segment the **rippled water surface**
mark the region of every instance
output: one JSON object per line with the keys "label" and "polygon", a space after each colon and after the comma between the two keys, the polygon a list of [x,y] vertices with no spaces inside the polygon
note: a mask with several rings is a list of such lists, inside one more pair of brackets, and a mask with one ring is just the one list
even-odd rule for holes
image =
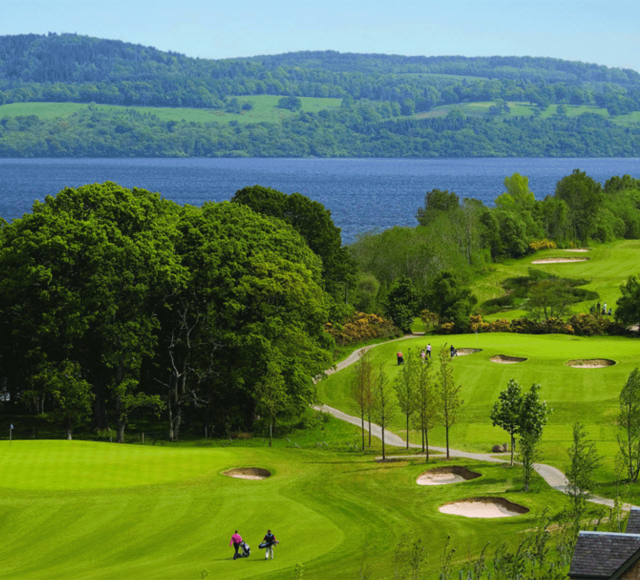
{"label": "rippled water surface", "polygon": [[516,172],[529,177],[530,187],[538,199],[553,193],[558,180],[578,168],[602,183],[613,175],[628,174],[640,178],[640,158],[608,159],[443,159],[439,160],[393,159],[76,159],[0,159],[0,216],[10,220],[30,211],[33,202],[55,194],[65,186],[76,187],[88,183],[114,181],[126,187],[138,187],[159,192],[165,197],[181,204],[200,205],[206,201],[228,201],[239,188],[257,184],[274,188],[287,193],[298,192],[320,202],[330,209],[335,222],[342,228],[343,240],[348,244],[359,233],[376,228],[385,229],[394,225],[414,226],[416,208],[424,203],[425,192],[435,188],[454,191],[461,197],[474,197],[489,205],[504,191],[503,178]]}

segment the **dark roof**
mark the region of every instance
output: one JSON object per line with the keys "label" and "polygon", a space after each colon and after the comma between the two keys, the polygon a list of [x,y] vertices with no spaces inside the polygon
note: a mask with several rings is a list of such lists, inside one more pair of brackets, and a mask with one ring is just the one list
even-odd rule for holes
{"label": "dark roof", "polygon": [[640,508],[635,507],[631,509],[626,529],[626,533],[631,534],[640,534]]}
{"label": "dark roof", "polygon": [[569,578],[582,579],[615,579],[632,566],[640,557],[640,534],[597,532],[589,532],[581,531],[578,537],[569,573]]}

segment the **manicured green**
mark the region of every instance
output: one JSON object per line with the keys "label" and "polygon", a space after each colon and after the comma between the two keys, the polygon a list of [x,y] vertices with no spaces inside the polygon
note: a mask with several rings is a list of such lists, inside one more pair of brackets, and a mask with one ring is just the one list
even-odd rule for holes
{"label": "manicured green", "polygon": [[[360,554],[368,546],[375,579],[391,575],[397,540],[422,538],[428,545],[430,578],[437,572],[438,557],[449,533],[459,548],[457,561],[461,564],[468,551],[478,552],[489,537],[494,546],[535,525],[535,519],[546,504],[559,511],[565,499],[537,479],[532,494],[520,494],[519,470],[481,463],[455,461],[483,474],[481,478],[452,486],[420,487],[414,481],[425,469],[423,462],[414,460],[384,464],[375,462],[372,455],[322,448],[278,448],[252,447],[176,448],[59,441],[5,441],[0,444],[1,495],[0,500],[0,554],[3,562],[0,578],[49,580],[75,578],[91,579],[200,578],[205,569],[214,580],[292,578],[294,565],[302,562],[307,579],[356,577]],[[455,499],[496,494],[531,508],[530,514],[495,521],[439,514],[437,507]],[[269,468],[273,477],[260,481],[239,480],[222,475],[226,469],[245,466]],[[233,562],[229,539],[236,528],[251,546],[252,556]],[[269,527],[280,541],[273,561],[265,562],[258,545]]]}

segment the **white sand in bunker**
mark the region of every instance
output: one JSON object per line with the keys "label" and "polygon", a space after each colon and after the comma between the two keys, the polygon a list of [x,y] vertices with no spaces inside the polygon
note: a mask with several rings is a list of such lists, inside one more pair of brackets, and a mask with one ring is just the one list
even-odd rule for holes
{"label": "white sand in bunker", "polygon": [[247,468],[237,468],[228,470],[224,472],[224,475],[235,478],[251,480],[258,480],[265,479],[271,476],[271,474],[267,469],[252,467]]}
{"label": "white sand in bunker", "polygon": [[569,249],[565,249],[565,251],[570,252],[582,253],[592,251],[588,248],[571,248]]}
{"label": "white sand in bunker", "polygon": [[461,348],[456,351],[457,356],[463,356],[477,353],[482,351],[482,349],[465,348]]}
{"label": "white sand in bunker", "polygon": [[471,498],[450,503],[444,505],[439,508],[439,512],[451,515],[458,515],[471,518],[492,518],[511,517],[527,513],[530,509],[501,498],[494,498],[480,497],[478,498]]}
{"label": "white sand in bunker", "polygon": [[571,367],[578,368],[604,368],[615,365],[616,361],[609,359],[580,359],[576,360],[571,360],[566,363],[566,365]]}
{"label": "white sand in bunker", "polygon": [[480,473],[474,472],[460,466],[447,466],[429,470],[420,475],[417,480],[417,485],[443,485],[457,483],[474,479],[482,475]]}
{"label": "white sand in bunker", "polygon": [[582,262],[587,261],[591,258],[586,257],[580,258],[577,257],[573,258],[566,258],[558,257],[556,258],[544,258],[537,260],[532,261],[531,263],[534,264],[560,263]]}
{"label": "white sand in bunker", "polygon": [[490,358],[491,362],[502,364],[514,364],[524,362],[529,359],[526,358],[503,355],[497,355]]}

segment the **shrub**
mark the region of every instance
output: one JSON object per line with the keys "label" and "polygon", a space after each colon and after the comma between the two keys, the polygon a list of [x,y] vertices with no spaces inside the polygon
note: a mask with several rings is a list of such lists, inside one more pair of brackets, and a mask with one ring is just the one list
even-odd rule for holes
{"label": "shrub", "polygon": [[531,253],[546,249],[556,249],[557,246],[555,242],[544,238],[546,239],[534,240],[529,243],[529,250]]}
{"label": "shrub", "polygon": [[331,335],[339,346],[344,346],[372,340],[378,338],[396,338],[402,336],[402,332],[389,320],[375,314],[369,314],[356,311],[353,315],[346,319],[343,324],[335,324],[327,323],[324,330]]}

